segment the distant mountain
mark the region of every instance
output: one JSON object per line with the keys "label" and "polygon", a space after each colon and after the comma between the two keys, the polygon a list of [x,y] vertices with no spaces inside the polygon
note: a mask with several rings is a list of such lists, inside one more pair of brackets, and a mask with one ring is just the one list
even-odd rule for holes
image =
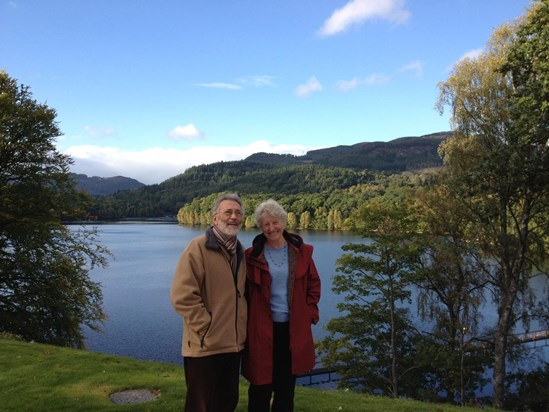
{"label": "distant mountain", "polygon": [[132,178],[118,176],[105,178],[96,176],[90,177],[84,174],[80,174],[70,173],[71,177],[75,180],[78,189],[94,195],[111,195],[123,190],[137,189],[146,185]]}
{"label": "distant mountain", "polygon": [[196,199],[224,191],[233,191],[247,195],[265,192],[283,194],[316,193],[338,189],[342,189],[373,181],[375,174],[391,174],[406,171],[413,171],[442,166],[442,161],[438,153],[439,144],[451,136],[451,132],[441,132],[418,137],[403,137],[387,142],[368,142],[347,146],[341,146],[311,151],[302,156],[283,154],[256,153],[243,160],[238,161],[222,162],[190,167],[185,172],[170,178],[159,184],[149,185],[129,191],[123,190],[106,197],[96,197],[96,203],[90,211],[92,215],[107,219],[116,219],[130,217],[143,217],[174,216],[181,206]]}
{"label": "distant mountain", "polygon": [[350,168],[360,170],[364,169],[372,171],[397,172],[419,170],[430,167],[436,167],[443,164],[438,153],[439,144],[451,136],[451,132],[440,132],[418,137],[403,137],[387,142],[366,142],[347,146],[343,145],[311,151],[302,156],[285,155],[262,153],[253,154],[244,160],[249,161],[279,166],[295,164],[311,163],[325,166]]}

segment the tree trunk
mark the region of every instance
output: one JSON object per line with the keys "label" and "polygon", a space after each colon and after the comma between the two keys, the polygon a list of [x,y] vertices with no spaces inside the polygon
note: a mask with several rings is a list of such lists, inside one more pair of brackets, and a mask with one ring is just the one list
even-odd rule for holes
{"label": "tree trunk", "polygon": [[391,365],[392,383],[392,394],[393,398],[398,398],[398,380],[397,369],[398,355],[396,337],[396,328],[395,311],[395,307],[394,296],[392,290],[392,286],[390,286],[390,308],[391,330],[391,345],[392,361]]}
{"label": "tree trunk", "polygon": [[[510,280],[512,286],[502,293],[501,302],[498,308],[498,319],[494,345],[494,355],[493,392],[493,406],[499,409],[503,409],[505,389],[506,362],[508,343],[508,338],[511,327],[511,320],[514,302],[516,297],[517,291],[514,280]],[[513,274],[506,273],[504,278],[508,279]]]}

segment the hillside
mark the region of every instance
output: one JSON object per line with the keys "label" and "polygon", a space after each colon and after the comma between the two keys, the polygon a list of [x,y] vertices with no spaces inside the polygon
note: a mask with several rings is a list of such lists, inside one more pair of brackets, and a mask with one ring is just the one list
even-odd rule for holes
{"label": "hillside", "polygon": [[371,171],[396,172],[420,170],[424,168],[440,166],[442,163],[438,151],[439,144],[451,136],[451,132],[441,132],[417,137],[403,137],[387,142],[365,142],[352,145],[343,145],[311,151],[302,156],[282,155],[275,154],[259,153],[250,156],[244,160],[280,166],[294,164],[317,164],[325,166],[350,168],[359,170],[364,169]]}
{"label": "hillside", "polygon": [[132,178],[120,176],[110,177],[106,178],[94,176],[90,177],[84,174],[79,174],[71,173],[70,176],[76,181],[76,185],[79,190],[82,190],[92,195],[108,195],[113,194],[119,191],[137,189],[146,185]]}
{"label": "hillside", "polygon": [[168,216],[174,216],[182,206],[197,198],[224,191],[233,191],[243,194],[269,193],[280,194],[317,193],[336,190],[373,182],[376,174],[391,174],[440,166],[442,162],[438,154],[438,145],[450,136],[449,131],[417,137],[405,137],[386,142],[367,142],[349,146],[340,146],[312,151],[302,156],[256,153],[241,161],[221,162],[191,167],[181,174],[173,177],[159,184],[145,186],[132,190],[120,191],[109,196],[97,197],[94,205],[90,210],[90,214],[100,219],[141,218]]}

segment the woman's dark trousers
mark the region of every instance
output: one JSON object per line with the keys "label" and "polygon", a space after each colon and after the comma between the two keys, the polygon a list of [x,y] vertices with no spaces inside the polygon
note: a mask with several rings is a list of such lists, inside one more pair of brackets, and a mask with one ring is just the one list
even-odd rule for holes
{"label": "woman's dark trousers", "polygon": [[[250,384],[248,392],[248,398],[249,402],[248,407],[248,412],[267,412],[271,410],[274,412],[293,412],[294,408],[294,394],[295,390],[296,376],[291,374],[291,355],[289,347],[289,322],[279,323],[274,321],[273,326],[273,380],[272,384],[262,385],[256,385]],[[271,398],[273,392],[272,409],[270,408]]]}

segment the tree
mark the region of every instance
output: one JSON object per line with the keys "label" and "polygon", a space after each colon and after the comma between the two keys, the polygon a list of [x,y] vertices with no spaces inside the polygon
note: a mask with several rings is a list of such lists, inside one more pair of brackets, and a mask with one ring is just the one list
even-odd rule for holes
{"label": "tree", "polygon": [[287,226],[288,224],[288,229],[292,230],[296,228],[297,226],[297,218],[294,212],[288,212],[288,219]]}
{"label": "tree", "polygon": [[301,229],[307,229],[310,227],[311,223],[311,215],[309,211],[305,211],[301,214],[300,218],[300,222],[299,224]]}
{"label": "tree", "polygon": [[440,354],[431,357],[432,373],[437,376],[437,393],[446,393],[447,402],[453,402],[458,399],[463,407],[468,395],[474,395],[474,391],[484,384],[484,368],[489,366],[485,351],[475,350],[475,340],[479,340],[478,329],[480,317],[479,307],[484,300],[486,278],[477,248],[468,241],[469,232],[473,229],[470,225],[470,218],[460,206],[459,197],[444,182],[444,173],[438,173],[439,181],[417,190],[414,197],[415,201],[414,207],[417,217],[421,222],[421,235],[417,240],[421,243],[423,252],[421,259],[422,264],[415,280],[418,292],[418,308],[421,319],[432,321],[432,328],[429,333],[431,338],[425,348],[434,345],[439,347],[427,352]]}
{"label": "tree", "polygon": [[546,362],[544,366],[530,371],[520,371],[511,376],[511,384],[508,389],[509,394],[506,400],[506,410],[549,411],[549,391],[546,390],[549,386],[549,363]]}
{"label": "tree", "polygon": [[494,407],[503,408],[509,336],[519,320],[527,321],[532,309],[528,285],[529,279],[540,272],[547,257],[546,250],[548,234],[549,190],[548,99],[548,75],[547,52],[549,48],[548,23],[549,10],[547,0],[536,2],[520,22],[503,25],[494,32],[485,51],[477,59],[466,59],[456,64],[448,80],[440,84],[439,110],[449,105],[452,112],[453,137],[442,146],[444,164],[450,175],[449,185],[460,191],[461,206],[470,214],[474,233],[470,239],[483,253],[486,273],[497,308],[498,318],[494,334]]}
{"label": "tree", "polygon": [[0,331],[20,335],[24,339],[75,347],[83,347],[82,324],[95,329],[104,318],[100,285],[89,278],[89,270],[97,265],[105,266],[108,251],[99,244],[94,230],[72,230],[63,224],[63,220],[82,215],[87,205],[87,197],[75,189],[75,184],[69,174],[70,158],[56,151],[53,140],[61,134],[55,121],[56,114],[54,110],[33,100],[28,87],[19,84],[6,73],[0,71]]}
{"label": "tree", "polygon": [[410,220],[403,208],[393,204],[387,205],[377,199],[360,208],[358,219],[361,223],[361,234],[373,241],[362,244],[346,244],[342,249],[351,253],[344,254],[338,261],[337,272],[333,280],[333,291],[344,296],[344,303],[338,303],[338,310],[345,314],[328,322],[325,328],[331,333],[319,345],[320,354],[324,355],[323,364],[329,367],[345,366],[342,372],[342,383],[371,392],[381,392],[397,398],[400,394],[411,395],[407,388],[401,391],[401,381],[411,363],[415,334],[409,318],[409,309],[404,303],[410,304],[410,288],[413,265],[418,253],[407,239],[407,235],[413,232],[414,222]]}

